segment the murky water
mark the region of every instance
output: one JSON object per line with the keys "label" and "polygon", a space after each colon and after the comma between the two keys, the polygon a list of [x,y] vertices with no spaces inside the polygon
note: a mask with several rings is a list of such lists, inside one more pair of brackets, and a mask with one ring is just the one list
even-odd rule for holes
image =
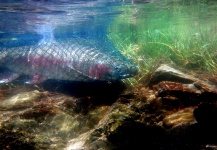
{"label": "murky water", "polygon": [[[124,140],[118,143],[117,139],[125,139],[120,136],[126,134],[121,132],[132,128],[132,136],[136,130],[149,131],[146,125],[162,119],[160,115],[155,120],[143,113],[149,113],[150,102],[156,98],[153,91],[146,89],[144,80],[157,67],[162,64],[168,64],[182,69],[191,74],[199,73],[211,76],[215,76],[217,72],[217,53],[216,49],[217,45],[217,2],[213,0],[202,1],[198,0],[81,0],[18,0],[8,0],[0,2],[0,113],[0,149],[16,149],[17,146],[28,149],[96,149],[100,148],[111,149],[115,147],[125,147]],[[163,144],[167,149],[169,144],[161,140],[158,149]],[[190,119],[193,123],[193,107],[189,112]],[[157,128],[150,128],[158,136],[157,130],[161,131]],[[131,91],[126,87],[126,82],[131,84]],[[156,100],[152,106],[159,107]],[[137,143],[133,137],[129,137],[133,142]],[[126,89],[131,92],[122,94]],[[152,147],[152,143],[147,142],[148,146]],[[141,138],[137,137],[141,145]],[[145,120],[151,120],[148,124]],[[162,131],[162,135],[168,135]],[[157,142],[153,140],[154,145]]]}

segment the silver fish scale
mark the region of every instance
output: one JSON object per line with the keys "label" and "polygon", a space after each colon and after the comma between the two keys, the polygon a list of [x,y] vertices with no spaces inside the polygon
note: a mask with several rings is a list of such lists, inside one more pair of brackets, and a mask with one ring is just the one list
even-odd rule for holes
{"label": "silver fish scale", "polygon": [[101,45],[98,47],[96,43],[90,42],[86,42],[83,40],[77,40],[70,40],[62,42],[50,41],[46,42],[42,42],[37,45],[25,46],[9,48],[4,48],[0,49],[0,66],[5,67],[14,72],[20,74],[33,75],[37,74],[49,79],[65,80],[80,81],[105,80],[113,80],[120,79],[133,76],[133,75],[137,74],[138,70],[136,66],[125,59],[121,59],[124,57],[115,56],[99,50],[106,48]]}

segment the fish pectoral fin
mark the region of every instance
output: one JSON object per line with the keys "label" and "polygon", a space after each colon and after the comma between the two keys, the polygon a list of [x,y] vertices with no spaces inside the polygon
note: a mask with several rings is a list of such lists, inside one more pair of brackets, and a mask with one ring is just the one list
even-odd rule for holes
{"label": "fish pectoral fin", "polygon": [[0,84],[4,83],[8,83],[14,80],[19,77],[19,74],[13,72],[7,69],[1,69],[0,74]]}
{"label": "fish pectoral fin", "polygon": [[27,84],[38,84],[43,82],[48,79],[47,78],[47,77],[37,74],[35,74],[35,76],[34,74],[30,80],[25,82]]}
{"label": "fish pectoral fin", "polygon": [[83,72],[80,71],[76,69],[71,65],[68,64],[67,67],[68,67],[74,71],[78,74],[79,74],[88,79],[91,78],[91,77]]}

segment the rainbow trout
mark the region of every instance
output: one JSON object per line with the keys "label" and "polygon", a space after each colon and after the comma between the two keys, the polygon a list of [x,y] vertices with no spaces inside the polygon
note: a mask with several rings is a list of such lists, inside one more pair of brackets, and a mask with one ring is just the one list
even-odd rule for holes
{"label": "rainbow trout", "polygon": [[0,82],[5,83],[9,82],[15,79],[21,75],[29,75],[33,77],[28,83],[33,84],[42,82],[48,79],[64,80],[77,81],[87,81],[102,80],[106,81],[117,80],[126,78],[134,76],[138,73],[138,69],[135,64],[132,63],[121,55],[114,53],[115,55],[108,53],[108,49],[104,51],[100,49],[105,49],[105,47],[95,45],[95,43],[87,42],[83,40],[76,39],[72,39],[65,42],[52,41],[46,42],[40,42],[39,44],[35,45],[24,46],[8,48],[0,48],[0,66],[9,70],[0,74]]}

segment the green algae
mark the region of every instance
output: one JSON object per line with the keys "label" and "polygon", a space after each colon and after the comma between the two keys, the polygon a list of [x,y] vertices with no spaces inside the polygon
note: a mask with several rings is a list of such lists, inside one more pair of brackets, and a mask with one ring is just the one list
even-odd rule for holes
{"label": "green algae", "polygon": [[137,64],[141,72],[141,74],[130,80],[133,83],[140,81],[142,79],[160,64],[165,63],[173,64],[188,70],[199,71],[214,75],[217,71],[216,65],[217,65],[216,49],[217,45],[217,23],[216,25],[217,20],[216,16],[217,12],[217,3],[211,0],[209,1],[193,0],[189,1],[173,0],[164,0],[146,4],[124,6],[117,8],[122,12],[113,22],[110,27],[108,36],[122,53],[128,58]]}

